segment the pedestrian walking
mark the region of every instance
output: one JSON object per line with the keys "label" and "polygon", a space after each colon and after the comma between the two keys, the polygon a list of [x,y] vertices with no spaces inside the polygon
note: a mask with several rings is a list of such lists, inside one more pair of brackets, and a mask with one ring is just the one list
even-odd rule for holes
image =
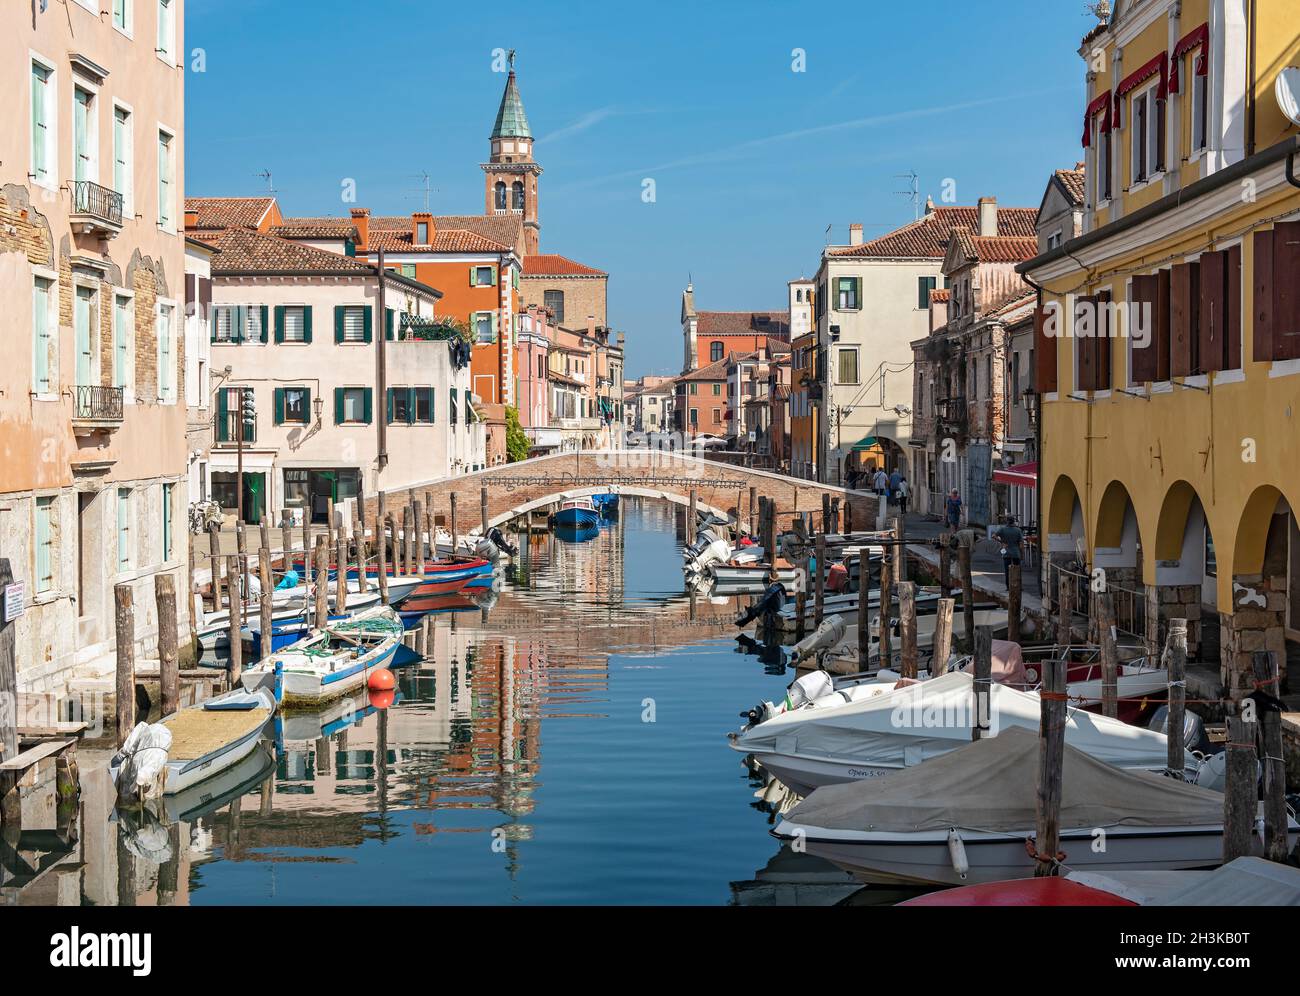
{"label": "pedestrian walking", "polygon": [[1004,580],[1009,587],[1009,567],[1012,563],[1019,565],[1021,561],[1021,549],[1024,538],[1023,532],[1018,526],[1014,516],[1007,516],[1005,523],[996,530],[994,534],[1002,543],[1001,553],[1004,561]]}
{"label": "pedestrian walking", "polygon": [[948,526],[951,530],[957,530],[960,526],[962,503],[958,490],[954,487],[945,501],[945,519]]}
{"label": "pedestrian walking", "polygon": [[886,502],[888,502],[889,492],[889,479],[883,468],[877,470],[873,480],[873,487],[877,495]]}
{"label": "pedestrian walking", "polygon": [[910,486],[905,476],[900,474],[898,483],[896,487],[900,509],[900,513],[905,516],[907,514],[910,495]]}

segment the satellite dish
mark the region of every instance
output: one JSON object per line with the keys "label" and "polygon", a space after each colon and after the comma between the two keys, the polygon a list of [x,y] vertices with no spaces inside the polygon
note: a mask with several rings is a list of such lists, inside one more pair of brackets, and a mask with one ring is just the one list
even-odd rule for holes
{"label": "satellite dish", "polygon": [[1284,114],[1293,124],[1300,125],[1300,68],[1288,67],[1279,72],[1275,85],[1275,95],[1280,108]]}

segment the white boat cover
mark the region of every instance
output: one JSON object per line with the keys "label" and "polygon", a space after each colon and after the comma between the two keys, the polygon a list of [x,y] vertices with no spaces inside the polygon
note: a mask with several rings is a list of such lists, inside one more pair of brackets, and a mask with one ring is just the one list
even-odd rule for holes
{"label": "white boat cover", "polygon": [[[909,833],[947,830],[951,828],[1017,833],[1034,828],[1036,821],[1039,737],[1032,731],[1013,727],[997,737],[970,743],[922,766],[883,777],[818,788],[785,817],[789,823],[811,828]],[[1187,783],[1151,773],[1119,770],[1067,745],[1063,760],[1061,826],[1063,830],[1122,826],[1187,827],[1223,824],[1223,796]]]}
{"label": "white boat cover", "polygon": [[[1300,869],[1252,856],[1245,856],[1190,881],[1187,888],[1152,904],[1163,906],[1300,906]],[[1172,875],[1191,875],[1173,871]]]}
{"label": "white boat cover", "polygon": [[[879,688],[859,687],[824,697],[803,708],[780,714],[737,735],[735,749],[756,753],[772,753],[847,762],[852,764],[904,768],[943,755],[969,741],[974,723],[973,677],[966,673],[954,672],[879,694]],[[1123,768],[1162,770],[1167,762],[1167,741],[1165,735],[1075,708],[1067,708],[1066,743],[1102,761]],[[1041,708],[1038,694],[995,683],[990,686],[988,723],[993,737],[1010,728],[1039,729]],[[1194,771],[1197,762],[1189,752],[1185,754],[1186,765]]]}

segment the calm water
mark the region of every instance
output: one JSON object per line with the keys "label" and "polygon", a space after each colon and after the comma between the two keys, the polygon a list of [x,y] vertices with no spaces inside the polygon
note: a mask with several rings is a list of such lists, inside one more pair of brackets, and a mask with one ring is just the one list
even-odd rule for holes
{"label": "calm water", "polygon": [[74,874],[55,869],[16,894],[20,902],[228,904],[435,903],[628,903],[831,902],[853,891],[842,875],[817,860],[781,853],[754,793],[761,786],[724,742],[741,709],[778,694],[790,678],[739,651],[731,622],[736,604],[685,597],[680,570],[680,513],[671,506],[626,500],[619,520],[582,544],[539,535],[520,554],[498,593],[430,615],[425,662],[399,671],[399,699],[386,710],[371,709],[367,695],[319,714],[282,719],[274,747],[247,762],[230,783],[184,801],[157,824],[109,817],[108,790],[91,777],[83,794],[83,864]]}

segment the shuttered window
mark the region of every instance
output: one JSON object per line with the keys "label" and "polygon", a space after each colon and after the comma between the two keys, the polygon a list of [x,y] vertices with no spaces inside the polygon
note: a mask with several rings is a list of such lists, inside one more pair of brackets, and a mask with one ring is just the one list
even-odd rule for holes
{"label": "shuttered window", "polygon": [[1048,309],[1041,306],[1035,309],[1034,323],[1035,388],[1041,394],[1051,393],[1057,391],[1057,345],[1060,333],[1059,324],[1052,329],[1054,335],[1048,336]]}
{"label": "shuttered window", "polygon": [[858,384],[858,350],[854,348],[840,348],[838,352],[838,375],[837,382],[841,384]]}
{"label": "shuttered window", "polygon": [[130,112],[120,107],[114,107],[114,168],[113,181],[114,189],[123,196],[123,214],[131,211],[133,182],[132,167],[132,132]]}
{"label": "shuttered window", "polygon": [[116,514],[117,530],[117,550],[118,572],[121,573],[130,570],[132,562],[132,550],[131,545],[133,540],[131,524],[131,507],[132,491],[127,488],[119,488],[117,492]]}
{"label": "shuttered window", "polygon": [[34,388],[38,394],[47,394],[52,392],[54,379],[51,360],[53,343],[55,339],[55,329],[50,313],[53,282],[47,278],[35,277],[33,288],[33,296],[34,368],[33,372]]}
{"label": "shuttered window", "polygon": [[244,329],[242,338],[247,341],[260,341],[264,338],[263,334],[262,313],[260,308],[252,307],[244,310]]}
{"label": "shuttered window", "polygon": [[335,388],[335,424],[369,424],[372,420],[372,389],[357,387]]}
{"label": "shuttered window", "polygon": [[435,393],[433,387],[419,387],[413,389],[414,395],[414,421],[418,424],[433,424],[435,420]]}
{"label": "shuttered window", "polygon": [[1233,246],[1226,250],[1203,253],[1199,260],[1199,291],[1197,353],[1200,373],[1241,368],[1240,327],[1241,292],[1241,246]]}
{"label": "shuttered window", "polygon": [[160,401],[171,402],[176,401],[175,388],[175,370],[173,332],[173,308],[169,305],[161,305],[157,318],[157,333],[158,349],[157,362],[158,370],[157,393]]}
{"label": "shuttered window", "polygon": [[1257,232],[1254,237],[1254,253],[1253,302],[1254,314],[1253,357],[1257,361],[1300,359],[1300,222],[1278,223],[1272,231]]}
{"label": "shuttered window", "polygon": [[53,71],[33,61],[31,81],[31,172],[37,183],[48,184],[52,182],[55,163],[53,144],[52,107]]}
{"label": "shuttered window", "polygon": [[836,280],[837,293],[836,300],[836,310],[858,310],[860,306],[860,279],[856,277],[841,277]]}
{"label": "shuttered window", "polygon": [[336,342],[347,343],[367,343],[371,341],[371,327],[370,308],[366,306],[337,306],[336,311]]}
{"label": "shuttered window", "polygon": [[211,338],[213,342],[238,342],[236,317],[236,309],[230,306],[217,306],[212,309],[212,334]]}
{"label": "shuttered window", "polygon": [[113,321],[113,385],[125,389],[130,385],[132,375],[131,350],[133,335],[133,299],[117,295],[114,302]]}
{"label": "shuttered window", "polygon": [[1170,271],[1166,269],[1155,274],[1135,276],[1132,281],[1129,317],[1130,383],[1137,384],[1165,381],[1170,377]]}
{"label": "shuttered window", "polygon": [[311,308],[303,306],[278,306],[275,310],[275,342],[280,343],[305,343],[311,341]]}
{"label": "shuttered window", "polygon": [[449,396],[450,396],[449,412],[450,424],[454,426],[458,423],[458,394],[457,389],[451,387]]}
{"label": "shuttered window", "polygon": [[162,537],[162,559],[164,563],[172,559],[173,553],[172,518],[172,509],[174,485],[170,483],[163,483],[161,491]]}
{"label": "shuttered window", "polygon": [[928,309],[930,301],[930,292],[937,288],[937,277],[918,277],[918,299],[917,308],[923,310]]}
{"label": "shuttered window", "polygon": [[54,504],[53,496],[36,498],[35,515],[36,580],[36,592],[50,591],[54,586],[54,524],[53,520]]}
{"label": "shuttered window", "polygon": [[1170,375],[1177,377],[1186,377],[1199,373],[1199,310],[1200,306],[1199,265],[1195,262],[1175,264],[1171,269],[1170,312]]}
{"label": "shuttered window", "polygon": [[158,223],[163,229],[171,230],[173,223],[174,196],[172,178],[173,173],[172,164],[172,136],[164,131],[158,132]]}

